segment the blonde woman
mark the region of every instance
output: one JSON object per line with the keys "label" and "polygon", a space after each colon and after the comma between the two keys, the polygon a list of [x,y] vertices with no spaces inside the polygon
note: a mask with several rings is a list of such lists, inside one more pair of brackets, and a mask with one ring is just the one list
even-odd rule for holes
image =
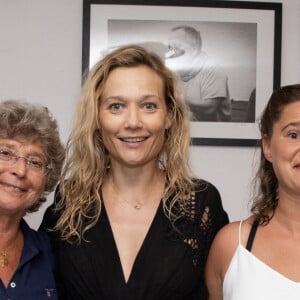
{"label": "blonde woman", "polygon": [[55,231],[51,233],[57,256],[59,281],[63,299],[144,299],[206,299],[206,292],[203,276],[204,265],[210,244],[217,231],[228,222],[227,215],[223,210],[219,194],[215,187],[203,180],[196,180],[191,176],[188,165],[188,156],[190,140],[186,108],[177,87],[175,78],[158,57],[137,46],[128,46],[116,50],[105,57],[92,68],[84,84],[68,146],[68,158],[56,205],[48,209],[41,228],[55,227]]}

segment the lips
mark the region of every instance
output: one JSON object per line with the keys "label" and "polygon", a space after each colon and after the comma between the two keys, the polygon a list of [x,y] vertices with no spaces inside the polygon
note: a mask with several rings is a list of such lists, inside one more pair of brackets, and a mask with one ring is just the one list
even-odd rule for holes
{"label": "lips", "polygon": [[25,192],[27,190],[25,189],[11,184],[0,182],[0,186],[2,186],[6,188],[9,188],[13,190],[21,192]]}
{"label": "lips", "polygon": [[174,48],[172,49],[171,49],[166,53],[165,54],[165,59],[167,59],[179,57],[185,54],[185,50],[177,48],[176,49]]}
{"label": "lips", "polygon": [[145,141],[148,138],[146,137],[126,137],[124,138],[120,138],[121,141],[131,143],[137,143]]}

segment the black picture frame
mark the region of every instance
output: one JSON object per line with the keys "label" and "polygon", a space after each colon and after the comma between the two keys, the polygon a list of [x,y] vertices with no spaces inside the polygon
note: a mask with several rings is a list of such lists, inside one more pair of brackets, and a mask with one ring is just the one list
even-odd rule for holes
{"label": "black picture frame", "polygon": [[[220,35],[215,38],[216,44],[218,40],[225,49],[223,53],[230,53],[230,49],[237,48],[232,41],[237,42],[243,38],[230,38],[231,42],[225,43],[226,27],[229,27],[227,35],[237,32],[243,35],[243,29],[246,28],[254,42],[250,39],[244,41],[245,45],[240,48],[247,50],[238,54],[249,52],[245,47],[247,43],[252,52],[251,58],[253,63],[248,66],[251,80],[247,80],[247,76],[239,76],[233,71],[231,86],[233,90],[241,86],[244,78],[244,91],[241,87],[240,95],[231,99],[235,107],[235,112],[241,116],[241,112],[245,113],[245,106],[249,107],[251,90],[255,92],[255,109],[251,120],[223,122],[191,122],[191,145],[228,146],[258,146],[259,140],[258,119],[273,90],[280,87],[281,73],[281,49],[282,27],[282,3],[272,2],[228,1],[206,1],[146,0],[83,0],[83,27],[82,50],[82,77],[97,59],[95,54],[98,50],[100,56],[101,49],[97,50],[97,44],[105,49],[109,46],[107,39],[107,24],[109,20],[113,24],[122,22],[130,27],[131,22],[140,22],[137,24],[144,24],[150,22],[151,26],[158,23],[165,24],[165,22],[175,23],[190,22],[205,25],[212,32],[221,28]],[[225,64],[237,58],[228,59],[223,58]],[[246,95],[249,89],[249,98],[240,96]],[[134,36],[134,32],[127,31],[129,35]],[[255,85],[250,87],[250,81]],[[241,58],[241,65],[245,64]]]}

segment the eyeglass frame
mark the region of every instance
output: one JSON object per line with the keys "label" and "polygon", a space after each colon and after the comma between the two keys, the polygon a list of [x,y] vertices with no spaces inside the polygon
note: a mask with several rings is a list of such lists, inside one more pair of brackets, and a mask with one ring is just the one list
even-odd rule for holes
{"label": "eyeglass frame", "polygon": [[[23,158],[25,161],[26,166],[28,170],[31,170],[37,173],[44,174],[46,175],[51,169],[52,168],[48,165],[50,164],[43,163],[40,169],[35,165],[33,164],[34,160],[31,159],[23,156],[21,156],[10,150],[4,150],[0,148],[0,163],[3,162],[8,164],[11,166],[15,165],[20,158]],[[4,151],[9,152],[9,156],[5,158],[3,155],[2,157],[2,155]]]}

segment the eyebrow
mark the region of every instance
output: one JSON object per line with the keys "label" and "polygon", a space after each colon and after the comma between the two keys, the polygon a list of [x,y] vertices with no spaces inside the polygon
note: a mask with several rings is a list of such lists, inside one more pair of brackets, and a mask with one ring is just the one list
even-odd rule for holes
{"label": "eyebrow", "polygon": [[[44,160],[46,159],[45,155],[42,153],[35,151],[29,153],[28,154],[27,152],[26,157],[34,156],[32,157],[38,157]],[[16,152],[17,150],[15,146],[15,145],[7,143],[0,143],[0,147],[4,147],[3,146],[8,148],[13,151]]]}
{"label": "eyebrow", "polygon": [[283,127],[281,131],[283,131],[287,129],[287,128],[291,126],[296,127],[300,127],[300,122],[292,122],[290,123],[289,123]]}
{"label": "eyebrow", "polygon": [[0,143],[0,147],[6,147],[12,150],[16,150],[15,146],[13,144],[5,143]]}
{"label": "eyebrow", "polygon": [[[113,96],[109,96],[105,98],[102,98],[101,101],[109,101],[113,100],[120,101],[127,101],[127,98],[126,97],[115,95],[117,96],[111,95]],[[144,101],[148,99],[154,98],[157,99],[161,100],[161,96],[160,98],[159,95],[151,94],[146,94],[142,96],[139,100]]]}

